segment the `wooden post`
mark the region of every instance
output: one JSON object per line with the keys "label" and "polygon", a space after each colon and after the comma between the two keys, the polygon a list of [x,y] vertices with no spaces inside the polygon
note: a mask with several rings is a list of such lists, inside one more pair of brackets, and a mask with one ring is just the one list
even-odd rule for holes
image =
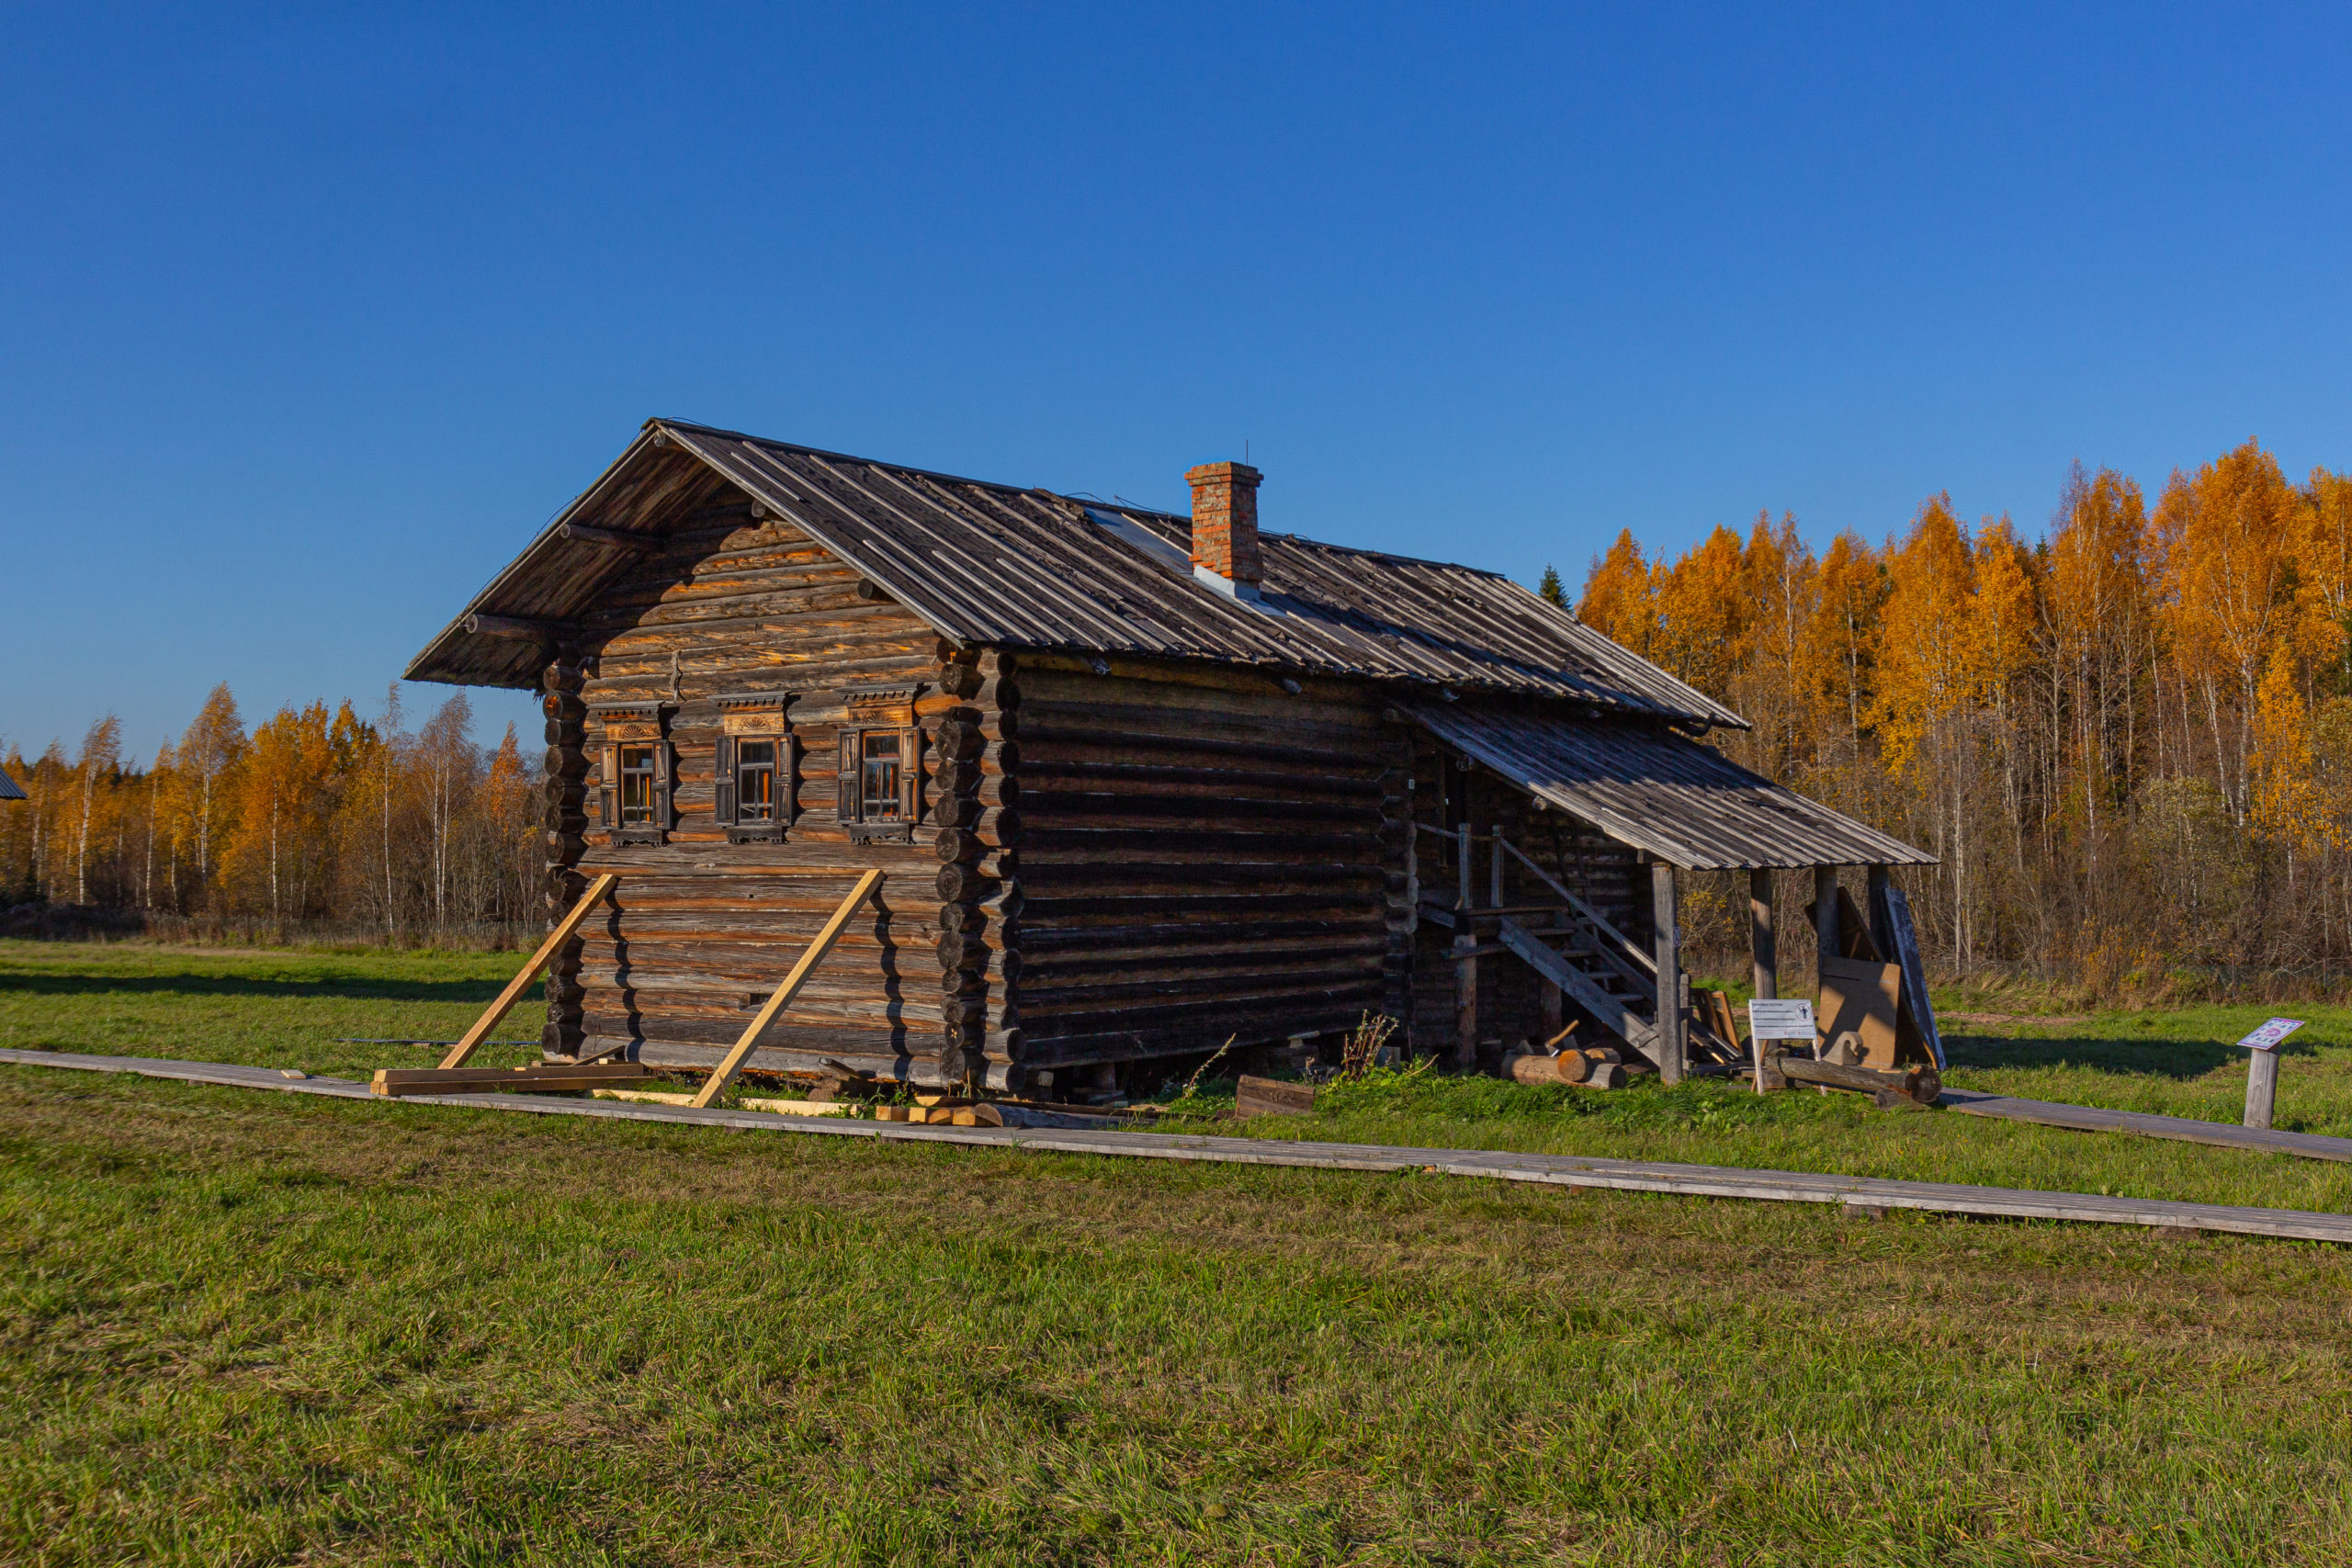
{"label": "wooden post", "polygon": [[1668,1085],[1679,1083],[1684,1076],[1685,1032],[1682,1007],[1682,976],[1679,968],[1675,868],[1665,861],[1651,862],[1655,957],[1657,973],[1658,1066],[1661,1081]]}
{"label": "wooden post", "polygon": [[[1814,873],[1814,906],[1817,956],[1815,989],[1816,1028],[1825,1027],[1826,1021],[1819,999],[1826,980],[1819,965],[1840,956],[1839,920],[1838,909],[1838,878],[1836,865],[1815,866]],[[1818,1060],[1827,1041],[1817,1034],[1811,1054]],[[1829,1091],[1826,1087],[1816,1086],[1816,1093],[1826,1096]]]}
{"label": "wooden post", "polygon": [[1490,872],[1490,907],[1499,908],[1505,906],[1506,848],[1501,826],[1498,822],[1492,829],[1492,857]]}
{"label": "wooden post", "polygon": [[[1770,869],[1758,868],[1750,871],[1749,883],[1751,928],[1751,953],[1753,992],[1758,998],[1774,999],[1778,995],[1773,873]],[[1750,1041],[1756,1091],[1765,1093],[1769,1076],[1765,1062],[1765,1042],[1752,1036]]]}
{"label": "wooden post", "polygon": [[[1835,960],[1840,956],[1839,924],[1838,911],[1838,877],[1837,866],[1817,866],[1814,872],[1814,909],[1818,961]],[[1819,990],[1819,972],[1817,967],[1815,990]]]}
{"label": "wooden post", "polygon": [[2272,1123],[2278,1067],[2277,1050],[2250,1050],[2249,1070],[2244,1118],[2245,1127],[2268,1130]]}
{"label": "wooden post", "polygon": [[1475,1069],[1477,1048],[1477,999],[1478,963],[1474,953],[1476,938],[1469,914],[1473,905],[1473,830],[1466,818],[1458,830],[1458,895],[1455,946],[1463,954],[1456,959],[1456,1043],[1454,1055],[1456,1066],[1465,1071]]}
{"label": "wooden post", "polygon": [[743,1032],[719,1066],[714,1069],[692,1102],[695,1109],[708,1108],[740,1072],[764,1032],[793,998],[811,973],[842,934],[851,919],[880,886],[884,874],[878,870],[868,870],[864,874],[776,989]]}
{"label": "wooden post", "polygon": [[595,878],[580,900],[552,931],[514,977],[444,1057],[438,1066],[447,1069],[462,1066],[495,1026],[503,1020],[597,904],[618,880],[616,874],[604,874]]}

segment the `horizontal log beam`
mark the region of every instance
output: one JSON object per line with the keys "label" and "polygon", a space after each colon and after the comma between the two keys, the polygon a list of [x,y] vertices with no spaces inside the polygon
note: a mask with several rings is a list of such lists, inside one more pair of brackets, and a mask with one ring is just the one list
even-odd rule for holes
{"label": "horizontal log beam", "polygon": [[567,623],[475,614],[466,616],[462,628],[469,634],[550,643],[574,634],[575,628]]}
{"label": "horizontal log beam", "polygon": [[662,537],[567,522],[559,526],[558,533],[561,538],[640,554],[662,549],[665,542]]}

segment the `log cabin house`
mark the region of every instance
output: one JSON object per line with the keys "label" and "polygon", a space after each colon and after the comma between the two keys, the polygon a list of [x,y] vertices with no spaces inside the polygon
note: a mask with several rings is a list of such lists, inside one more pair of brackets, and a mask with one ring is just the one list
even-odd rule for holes
{"label": "log cabin house", "polygon": [[[1231,462],[1192,468],[1190,517],[881,463],[657,419],[415,658],[407,678],[541,691],[550,904],[560,914],[600,871],[621,880],[549,973],[546,1053],[695,1067],[714,1064],[862,869],[884,871],[882,890],[749,1064],[755,1072],[810,1071],[826,1059],[922,1085],[973,1082],[1003,1091],[1110,1080],[1124,1064],[1327,1035],[1385,1012],[1414,1050],[1458,1055],[1584,1019],[1679,1077],[1691,1050],[1677,948],[1674,868],[1812,868],[1825,890],[1839,867],[1922,864],[1929,856],[1734,765],[1701,739],[1739,716],[1498,574],[1260,531],[1257,470]],[[1759,983],[1771,983],[1769,902],[1758,934]]]}

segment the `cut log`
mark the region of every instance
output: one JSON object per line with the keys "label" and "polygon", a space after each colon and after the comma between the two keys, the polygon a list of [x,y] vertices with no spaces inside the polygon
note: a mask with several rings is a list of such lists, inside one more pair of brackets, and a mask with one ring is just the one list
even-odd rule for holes
{"label": "cut log", "polygon": [[1768,1057],[1768,1065],[1788,1080],[1871,1094],[1893,1093],[1912,1103],[1932,1106],[1941,1094],[1940,1076],[1933,1066],[1920,1066],[1900,1070],[1881,1070],[1783,1055]]}

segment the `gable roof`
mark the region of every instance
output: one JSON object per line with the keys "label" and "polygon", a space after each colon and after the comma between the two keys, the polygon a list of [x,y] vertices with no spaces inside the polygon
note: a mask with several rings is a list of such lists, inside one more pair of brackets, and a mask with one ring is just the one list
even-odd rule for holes
{"label": "gable roof", "polygon": [[28,798],[22,790],[4,769],[0,769],[0,800],[21,800]]}
{"label": "gable roof", "polygon": [[569,528],[659,536],[668,512],[716,476],[787,520],[954,641],[1097,654],[1195,659],[1296,671],[1564,699],[1602,712],[1711,727],[1746,727],[1739,716],[1496,572],[1262,533],[1262,597],[1240,601],[1195,578],[1190,566],[1188,517],[890,465],[675,421],[653,420],[606,473],[566,510],[410,664],[408,679],[532,687],[545,655],[533,642],[480,629],[503,621],[560,622],[589,608],[600,588],[628,569],[631,554]]}

